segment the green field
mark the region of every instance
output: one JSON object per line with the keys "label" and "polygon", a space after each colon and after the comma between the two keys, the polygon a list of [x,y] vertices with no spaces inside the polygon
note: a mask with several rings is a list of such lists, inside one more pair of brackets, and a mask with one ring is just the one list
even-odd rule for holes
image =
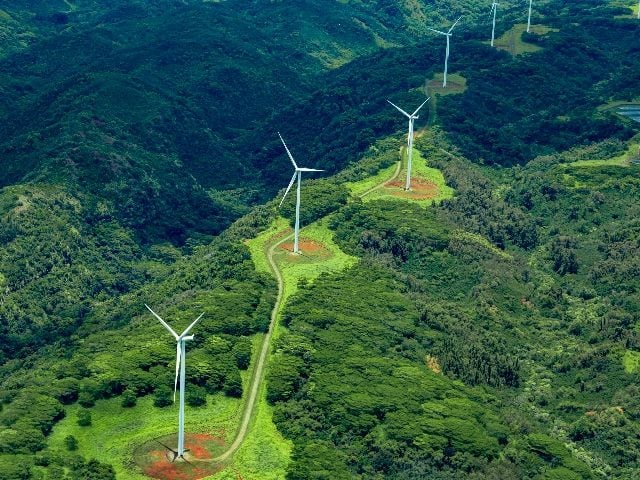
{"label": "green field", "polygon": [[[458,73],[448,73],[447,78],[447,87],[442,86],[444,77],[444,73],[436,73],[435,75],[426,81],[426,92],[428,96],[438,95],[443,96],[447,95],[460,94],[466,91],[467,87],[467,79]],[[431,109],[436,108],[432,104]]]}
{"label": "green field", "polygon": [[[527,25],[523,23],[524,24],[515,24],[513,27],[498,38],[496,38],[494,44],[496,48],[507,51],[514,56],[526,53],[533,53],[542,49],[536,45],[523,41],[522,36],[526,31]],[[543,25],[531,25],[530,32],[539,35],[545,35],[550,32],[555,32],[559,30]]]}
{"label": "green field", "polygon": [[[406,149],[403,152],[403,169],[392,185],[386,184],[380,188],[373,191],[364,198],[364,202],[382,198],[398,198],[417,203],[425,207],[431,205],[432,202],[439,202],[444,199],[453,197],[453,189],[447,186],[443,175],[440,170],[428,166],[427,161],[417,149],[413,149],[412,170],[412,190],[408,193],[404,191],[404,186],[406,179]],[[423,191],[419,190],[421,184],[430,188]]]}

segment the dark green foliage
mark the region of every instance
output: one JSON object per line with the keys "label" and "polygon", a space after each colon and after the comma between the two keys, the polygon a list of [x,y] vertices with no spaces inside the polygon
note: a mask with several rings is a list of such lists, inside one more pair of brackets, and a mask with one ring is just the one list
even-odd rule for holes
{"label": "dark green foliage", "polygon": [[292,455],[293,467],[287,471],[286,480],[348,480],[353,478],[353,476],[346,466],[346,458],[335,446],[327,442],[319,441],[315,441],[295,447]]}
{"label": "dark green foliage", "polygon": [[80,409],[77,414],[77,423],[78,425],[83,427],[87,427],[92,425],[92,419],[91,412],[88,410],[84,409]]}
{"label": "dark green foliage", "polygon": [[232,351],[233,355],[235,359],[236,365],[240,370],[246,370],[249,366],[251,358],[252,348],[251,340],[246,337],[241,337],[234,345]]}
{"label": "dark green foliage", "polygon": [[[300,219],[301,225],[307,225],[337,209],[346,203],[349,196],[347,188],[342,185],[337,185],[333,182],[321,181],[305,182],[301,189],[301,202]],[[289,219],[292,225],[295,221],[296,187],[295,183],[291,190],[281,208],[282,215]]]}
{"label": "dark green foliage", "polygon": [[89,408],[94,406],[95,405],[95,401],[94,394],[88,391],[81,391],[78,397],[78,402],[82,407]]}
{"label": "dark green foliage", "polygon": [[78,446],[78,442],[76,438],[72,435],[69,435],[64,438],[64,444],[68,451],[73,451],[77,450]]}
{"label": "dark green foliage", "polygon": [[155,407],[163,408],[173,404],[173,393],[169,387],[165,386],[160,386],[155,390],[154,397],[154,401],[153,403]]}
{"label": "dark green foliage", "polygon": [[72,480],[85,480],[89,479],[94,480],[115,480],[116,478],[115,473],[112,466],[107,464],[101,463],[94,459],[91,459],[85,463],[83,463],[72,471],[70,478]]}
{"label": "dark green foliage", "polygon": [[130,408],[135,406],[137,402],[137,396],[135,391],[127,389],[123,392],[121,402],[121,406],[125,408]]}
{"label": "dark green foliage", "polygon": [[185,400],[188,405],[194,407],[198,407],[206,405],[207,398],[206,395],[206,390],[202,387],[195,385],[190,385],[186,391],[186,396]]}
{"label": "dark green foliage", "polygon": [[242,382],[239,371],[233,368],[226,372],[224,381],[223,390],[226,395],[232,397],[241,398],[243,390],[242,387]]}
{"label": "dark green foliage", "polygon": [[551,246],[551,258],[553,262],[553,269],[562,276],[568,273],[574,274],[578,272],[578,264],[576,256],[576,243],[574,239],[570,237],[563,237],[561,236],[554,239]]}
{"label": "dark green foliage", "polygon": [[15,455],[4,455],[0,454],[0,477],[4,480],[27,480],[31,479],[31,464],[24,458],[20,458]]}
{"label": "dark green foliage", "polygon": [[[275,404],[275,417],[278,427],[296,443],[293,463],[289,471],[290,478],[301,478],[318,468],[318,478],[348,475],[344,458],[351,458],[348,472],[365,471],[380,474],[398,474],[408,467],[402,463],[406,452],[425,456],[433,469],[441,466],[436,459],[457,451],[491,458],[498,454],[505,429],[491,410],[482,405],[482,400],[460,385],[428,370],[422,361],[428,339],[427,332],[418,329],[419,315],[409,299],[397,292],[400,285],[386,269],[368,263],[337,277],[322,277],[292,300],[285,314],[288,333],[281,338],[267,380],[269,401]],[[383,454],[388,448],[404,454],[399,455]],[[330,437],[334,445],[325,442]],[[312,453],[311,445],[318,446]]]}

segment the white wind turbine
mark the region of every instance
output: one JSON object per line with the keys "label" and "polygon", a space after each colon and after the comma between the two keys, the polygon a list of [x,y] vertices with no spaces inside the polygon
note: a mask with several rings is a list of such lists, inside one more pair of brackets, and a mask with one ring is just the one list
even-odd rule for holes
{"label": "white wind turbine", "polygon": [[301,172],[320,172],[325,170],[298,167],[293,157],[279,132],[277,132],[294,167],[295,171],[279,205],[281,207],[297,176],[296,212],[294,234],[294,253],[299,253],[299,240],[300,200],[301,178]]}
{"label": "white wind turbine", "polygon": [[492,48],[494,46],[495,30],[496,21],[497,7],[499,4],[494,0],[493,1],[492,6],[491,8],[493,16],[492,34],[491,39],[491,44]]}
{"label": "white wind turbine", "polygon": [[193,335],[188,335],[189,332],[204,315],[204,312],[194,321],[187,328],[180,336],[158,315],[145,303],[145,306],[161,323],[175,338],[177,343],[176,368],[176,373],[174,387],[174,403],[176,391],[178,387],[178,377],[180,378],[179,395],[179,414],[178,437],[178,449],[174,453],[173,461],[177,458],[184,458],[184,422],[185,416],[184,412],[185,392],[185,383],[186,341],[193,340]]}
{"label": "white wind turbine", "polygon": [[450,38],[452,34],[452,30],[462,17],[461,15],[454,23],[447,32],[445,32],[429,28],[427,29],[432,31],[446,36],[446,51],[444,69],[444,74],[443,87],[446,87],[447,83],[448,60],[449,56],[450,48]]}
{"label": "white wind turbine", "polygon": [[529,0],[528,18],[527,27],[527,33],[531,32],[530,31],[531,22],[532,6],[532,0]]}
{"label": "white wind turbine", "polygon": [[388,100],[386,101],[394,107],[409,119],[408,142],[408,159],[407,168],[406,183],[405,190],[408,191],[410,190],[411,175],[412,157],[412,153],[414,130],[414,120],[419,118],[417,114],[420,109],[429,101],[430,97],[429,97],[411,114],[409,114]]}

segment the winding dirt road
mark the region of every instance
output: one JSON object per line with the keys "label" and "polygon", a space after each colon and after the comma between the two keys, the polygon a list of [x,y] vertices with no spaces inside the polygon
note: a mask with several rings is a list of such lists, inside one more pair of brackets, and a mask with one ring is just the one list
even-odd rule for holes
{"label": "winding dirt road", "polygon": [[[238,449],[247,435],[251,421],[255,414],[256,408],[256,403],[264,375],[267,357],[271,344],[271,339],[281,307],[284,288],[284,281],[281,273],[274,258],[274,253],[279,246],[292,238],[294,234],[290,234],[272,244],[267,251],[267,259],[277,281],[278,293],[272,312],[268,331],[265,335],[261,346],[260,353],[252,374],[249,395],[246,401],[240,425],[234,440],[225,452],[209,461],[218,463],[228,460]],[[401,172],[403,161],[397,163],[396,169],[391,177],[359,195],[362,198],[374,191],[384,186],[387,182],[395,180]],[[405,146],[400,153],[402,159]]]}

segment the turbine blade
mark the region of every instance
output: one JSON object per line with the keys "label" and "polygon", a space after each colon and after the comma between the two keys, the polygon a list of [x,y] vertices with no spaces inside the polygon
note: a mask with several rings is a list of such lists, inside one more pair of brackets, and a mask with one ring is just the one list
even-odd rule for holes
{"label": "turbine blade", "polygon": [[451,33],[451,32],[453,29],[455,27],[462,17],[461,15],[454,23],[450,28],[447,33]]}
{"label": "turbine blade", "polygon": [[176,339],[176,341],[179,337],[175,331],[158,315],[146,304],[145,303],[145,307],[160,321],[163,326],[173,334]]}
{"label": "turbine blade", "polygon": [[321,172],[325,171],[325,170],[309,168],[299,168],[298,171],[305,172]]}
{"label": "turbine blade", "polygon": [[299,168],[298,167],[294,159],[285,142],[279,132],[278,133],[278,134],[282,142],[291,161],[295,169]]}
{"label": "turbine blade", "polygon": [[202,317],[204,315],[204,311],[197,319],[193,321],[185,331],[180,335],[179,340],[183,339],[196,324]]}
{"label": "turbine blade", "polygon": [[287,188],[285,192],[279,205],[280,208],[282,204],[283,203],[295,180],[298,173],[297,169],[296,169]]}
{"label": "turbine blade", "polygon": [[394,107],[403,114],[408,117],[410,117],[410,115],[402,109],[388,100],[385,100]]}
{"label": "turbine blade", "polygon": [[432,28],[426,27],[427,29],[432,31],[443,35],[447,35],[447,33]]}
{"label": "turbine blade", "polygon": [[177,346],[176,365],[175,377],[174,388],[174,396],[173,400],[175,404],[175,401],[176,393],[177,389],[179,373],[180,364],[181,360],[181,347],[180,342],[177,342]]}
{"label": "turbine blade", "polygon": [[430,99],[430,97],[428,97],[413,113],[411,116],[415,116],[418,112]]}

